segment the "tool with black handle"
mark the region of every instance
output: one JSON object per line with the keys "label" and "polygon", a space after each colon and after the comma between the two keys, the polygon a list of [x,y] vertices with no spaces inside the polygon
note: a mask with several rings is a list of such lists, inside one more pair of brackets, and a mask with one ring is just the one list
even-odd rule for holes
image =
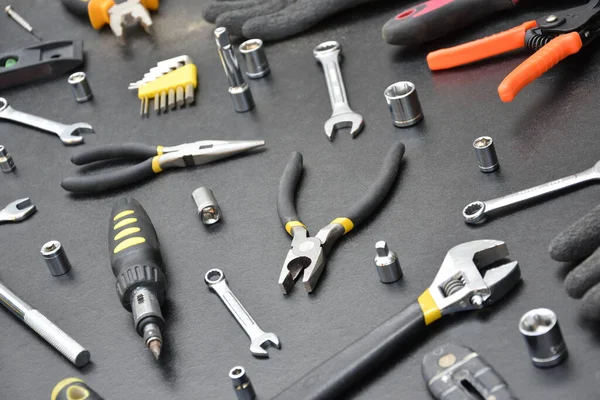
{"label": "tool with black handle", "polygon": [[112,271],[117,279],[116,288],[119,299],[126,310],[132,312],[136,331],[144,340],[145,344],[157,360],[160,356],[163,341],[161,332],[164,328],[165,322],[160,308],[164,304],[166,292],[166,280],[163,269],[163,261],[156,232],[148,215],[139,202],[132,198],[122,198],[114,205],[111,215],[109,226],[109,248]]}
{"label": "tool with black handle", "polygon": [[76,378],[67,378],[56,384],[51,394],[51,400],[104,400],[101,396],[93,390],[84,382],[80,379]]}
{"label": "tool with black handle", "polygon": [[511,9],[521,0],[430,0],[405,10],[401,12],[387,22],[382,29],[382,36],[387,43],[395,45],[412,45],[421,44],[444,36],[456,30],[473,24],[499,11]]}
{"label": "tool with black handle", "polygon": [[380,172],[377,178],[364,195],[349,211],[345,217],[337,218],[318,232],[316,236],[309,237],[308,229],[299,219],[295,205],[295,194],[303,169],[303,156],[297,152],[292,153],[290,160],[284,171],[280,183],[278,195],[278,211],[281,223],[292,238],[291,248],[288,252],[280,274],[279,285],[285,295],[290,291],[298,277],[303,274],[303,283],[308,293],[313,291],[326,264],[326,258],[335,243],[344,235],[369,218],[372,213],[376,211],[388,194],[396,179],[405,150],[404,144],[400,142],[395,142],[384,158]]}
{"label": "tool with black handle", "polygon": [[480,309],[496,302],[515,287],[520,279],[520,269],[516,261],[509,262],[504,259],[508,256],[508,249],[504,242],[496,240],[478,240],[461,244],[449,250],[432,284],[409,306],[311,371],[275,398],[279,400],[289,399],[300,400],[304,399],[319,400],[340,398],[370,373],[377,369],[383,362],[410,345],[412,340],[426,334],[428,326],[442,317],[460,311]]}

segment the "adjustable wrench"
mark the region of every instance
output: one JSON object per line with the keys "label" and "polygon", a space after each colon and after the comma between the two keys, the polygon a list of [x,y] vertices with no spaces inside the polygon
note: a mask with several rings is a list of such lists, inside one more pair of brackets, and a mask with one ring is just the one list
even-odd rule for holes
{"label": "adjustable wrench", "polygon": [[476,201],[469,204],[463,209],[463,216],[467,224],[478,224],[483,222],[489,213],[504,209],[539,197],[557,192],[561,190],[575,186],[585,182],[600,179],[600,160],[591,168],[580,173],[576,174],[521,191],[502,197],[486,201]]}
{"label": "adjustable wrench", "polygon": [[264,348],[270,345],[280,348],[280,343],[278,338],[275,334],[262,331],[234,294],[230,290],[226,281],[224,273],[218,269],[212,269],[205,274],[205,281],[209,288],[215,291],[244,330],[251,340],[250,350],[253,355],[259,357],[268,357],[268,353]]}
{"label": "adjustable wrench", "polygon": [[403,310],[362,337],[331,358],[309,372],[295,383],[271,400],[303,399],[322,400],[345,398],[345,394],[370,373],[379,369],[384,361],[410,347],[412,339],[423,337],[429,325],[439,319],[461,311],[481,309],[500,300],[516,286],[520,279],[520,269],[517,261],[507,261],[508,249],[504,242],[496,240],[477,240],[458,245],[449,250],[432,284],[412,303]]}
{"label": "adjustable wrench", "polygon": [[65,145],[75,145],[83,143],[84,139],[80,136],[75,136],[81,133],[88,133],[93,132],[91,125],[84,123],[78,123],[66,125],[40,117],[15,110],[11,107],[6,99],[0,97],[0,119],[8,120],[26,125],[56,134]]}
{"label": "adjustable wrench", "polygon": [[340,43],[333,41],[327,41],[314,48],[313,53],[316,59],[321,63],[326,80],[332,108],[333,110],[332,115],[326,122],[324,126],[325,132],[329,140],[332,141],[334,133],[341,128],[350,127],[350,134],[353,139],[360,133],[364,126],[364,119],[360,114],[353,112],[350,108],[347,97],[339,62],[342,49]]}

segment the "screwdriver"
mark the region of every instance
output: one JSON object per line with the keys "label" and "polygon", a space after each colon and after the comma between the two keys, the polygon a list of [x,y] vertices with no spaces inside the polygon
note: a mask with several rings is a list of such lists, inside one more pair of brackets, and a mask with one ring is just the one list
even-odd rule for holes
{"label": "screwdriver", "polygon": [[163,261],[156,232],[148,215],[140,203],[132,198],[122,198],[114,205],[111,215],[109,226],[109,248],[112,271],[117,279],[116,284],[117,294],[124,308],[132,314],[136,331],[143,338],[145,344],[157,360],[160,355],[163,342],[161,331],[164,329],[165,323],[161,310],[166,294],[166,280],[163,270]]}

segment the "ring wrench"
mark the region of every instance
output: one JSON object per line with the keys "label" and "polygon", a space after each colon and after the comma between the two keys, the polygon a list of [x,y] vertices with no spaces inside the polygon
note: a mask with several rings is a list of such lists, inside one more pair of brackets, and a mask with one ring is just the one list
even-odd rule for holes
{"label": "ring wrench", "polygon": [[502,197],[486,201],[476,201],[469,204],[463,209],[463,216],[467,224],[478,224],[484,222],[488,214],[494,212],[534,199],[557,192],[561,190],[575,186],[585,182],[600,179],[600,160],[591,168],[579,173],[531,188],[527,189]]}
{"label": "ring wrench", "polygon": [[261,330],[253,319],[230,289],[226,281],[223,271],[216,269],[212,269],[207,272],[205,276],[205,281],[209,288],[216,292],[226,306],[237,321],[245,331],[251,340],[250,350],[253,355],[259,357],[268,357],[268,353],[264,348],[270,345],[280,348],[280,343],[278,337],[272,333],[267,333]]}
{"label": "ring wrench", "polygon": [[326,122],[324,126],[325,132],[331,142],[334,134],[338,129],[350,127],[350,134],[353,139],[361,132],[364,126],[364,120],[361,115],[352,111],[349,105],[341,71],[339,61],[342,49],[340,43],[333,41],[327,41],[314,48],[313,53],[316,59],[321,63],[326,80],[332,108],[332,115]]}
{"label": "ring wrench", "polygon": [[11,222],[20,222],[30,217],[36,211],[36,207],[32,203],[29,198],[24,198],[13,201],[4,208],[0,212],[0,223]]}
{"label": "ring wrench", "polygon": [[83,143],[84,138],[76,135],[82,133],[89,133],[93,132],[93,128],[88,123],[78,123],[67,125],[29,114],[13,109],[5,98],[0,97],[0,119],[4,119],[26,125],[56,134],[65,145],[75,145]]}

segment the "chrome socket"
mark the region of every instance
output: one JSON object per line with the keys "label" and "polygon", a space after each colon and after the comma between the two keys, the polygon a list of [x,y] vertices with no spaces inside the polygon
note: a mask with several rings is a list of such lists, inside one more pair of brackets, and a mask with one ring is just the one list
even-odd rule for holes
{"label": "chrome socket", "polygon": [[13,160],[12,156],[9,154],[4,146],[0,145],[0,168],[4,173],[8,173],[14,171],[16,167]]}
{"label": "chrome socket", "polygon": [[251,382],[249,378],[246,373],[245,369],[241,366],[236,366],[229,371],[229,376],[232,381],[233,386],[238,400],[252,400],[256,399],[256,395]]}
{"label": "chrome socket", "polygon": [[221,210],[212,191],[205,187],[200,187],[193,191],[192,197],[197,207],[197,213],[204,225],[213,225],[221,219]]}
{"label": "chrome socket", "polygon": [[409,127],[418,123],[424,118],[416,87],[412,82],[406,81],[400,81],[391,85],[384,91],[384,95],[392,116],[394,126],[399,127]]}
{"label": "chrome socket", "polygon": [[46,262],[51,274],[54,276],[59,276],[63,275],[67,273],[71,270],[71,265],[69,260],[64,249],[59,241],[53,240],[43,245],[41,249],[41,253]]}
{"label": "chrome socket", "polygon": [[544,308],[540,308],[531,310],[522,316],[519,323],[519,330],[523,336],[527,345],[534,366],[542,368],[554,367],[566,359],[568,351],[561,332],[556,314],[551,310]]}
{"label": "chrome socket", "polygon": [[82,72],[76,72],[69,76],[68,81],[71,87],[76,100],[79,104],[87,101],[93,98],[93,93],[87,79],[86,73]]}
{"label": "chrome socket", "polygon": [[270,74],[270,69],[266,55],[264,51],[262,39],[251,39],[242,43],[239,47],[239,51],[244,58],[247,70],[246,75],[252,79],[258,79]]}
{"label": "chrome socket", "polygon": [[493,140],[490,136],[483,136],[476,139],[473,143],[473,148],[475,149],[476,155],[479,165],[480,170],[485,173],[489,173],[495,171],[499,168],[499,164]]}
{"label": "chrome socket", "polygon": [[375,246],[377,254],[374,260],[374,262],[379,278],[382,283],[392,283],[397,281],[402,278],[403,274],[396,253],[392,251],[390,251],[385,241],[378,241]]}

